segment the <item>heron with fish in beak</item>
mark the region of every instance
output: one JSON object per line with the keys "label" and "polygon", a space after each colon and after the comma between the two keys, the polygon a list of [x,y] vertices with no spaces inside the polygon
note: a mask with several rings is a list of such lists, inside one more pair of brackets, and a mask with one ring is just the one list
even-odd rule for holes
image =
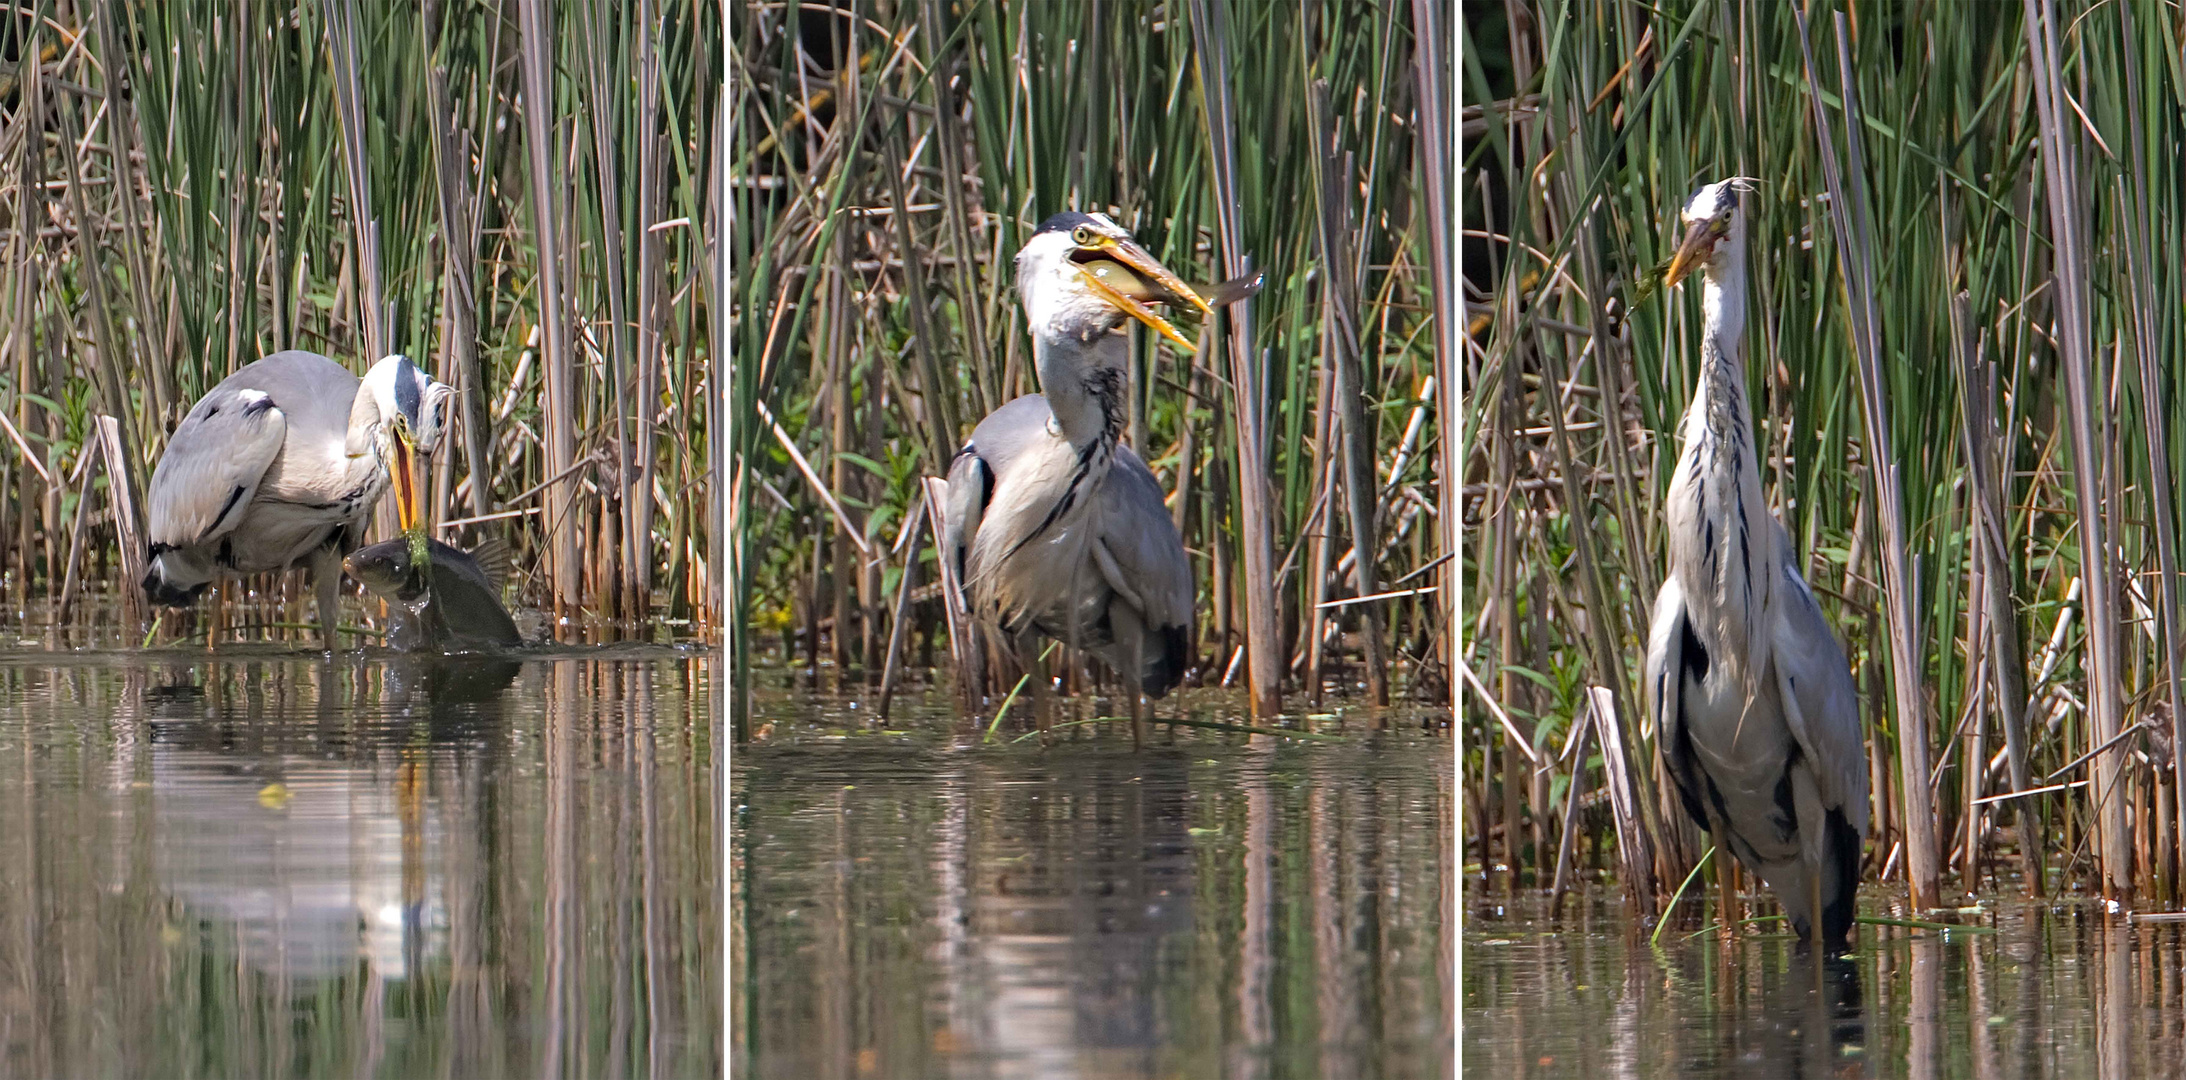
{"label": "heron with fish in beak", "polygon": [[1143,697],[1160,698],[1180,682],[1189,662],[1196,600],[1190,563],[1156,477],[1124,439],[1130,413],[1129,347],[1124,330],[1134,320],[1188,353],[1196,346],[1152,305],[1204,315],[1258,291],[1257,273],[1202,291],[1192,288],[1105,215],[1065,211],[1042,223],[1015,258],[1016,285],[1033,343],[1041,393],[1019,397],[993,412],[977,426],[950,465],[941,546],[972,618],[1009,638],[1035,676],[1035,691],[1043,700],[1047,687],[1032,641],[1035,634],[1072,644],[1098,656],[1120,677],[1130,701],[1135,744],[1143,738]]}
{"label": "heron with fish in beak", "polygon": [[393,486],[399,526],[416,551],[425,551],[424,470],[444,435],[443,408],[453,392],[401,356],[385,356],[360,379],[342,365],[320,354],[287,350],[244,366],[197,401],[170,438],[147,491],[147,571],[140,585],[155,604],[189,607],[217,577],[286,570],[305,562],[312,568],[324,644],[333,650],[342,556],[362,542],[375,503]]}

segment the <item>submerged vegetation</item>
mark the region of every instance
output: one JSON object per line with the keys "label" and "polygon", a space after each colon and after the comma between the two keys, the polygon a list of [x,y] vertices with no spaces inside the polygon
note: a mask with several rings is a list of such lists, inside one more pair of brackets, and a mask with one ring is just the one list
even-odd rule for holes
{"label": "submerged vegetation", "polygon": [[719,536],[711,475],[715,356],[717,131],[722,8],[712,0],[520,4],[512,0],[428,0],[420,6],[339,1],[224,6],[61,0],[0,15],[0,305],[0,561],[11,611],[57,600],[61,618],[80,583],[120,595],[141,636],[151,618],[126,573],[144,485],[168,435],[197,398],[240,365],[285,348],[324,352],[359,373],[373,357],[399,351],[459,391],[448,440],[434,461],[433,520],[482,524],[513,541],[524,599],[564,617],[561,633],[651,634],[657,618],[718,625]]}
{"label": "submerged vegetation", "polygon": [[1205,283],[1264,268],[1264,291],[1207,326],[1189,355],[1135,330],[1130,441],[1156,472],[1192,560],[1200,604],[1192,653],[1196,682],[1249,684],[1255,713],[1278,709],[1284,682],[1318,700],[1325,690],[1440,700],[1447,684],[1447,493],[1438,366],[1448,214],[1433,186],[1447,176],[1446,100],[1421,90],[1445,76],[1439,11],[1394,0],[1268,6],[1207,0],[1107,5],[907,1],[851,10],[759,3],[742,6],[733,34],[730,259],[736,271],[729,463],[733,660],[829,669],[842,686],[878,686],[883,709],[906,667],[933,668],[950,656],[921,478],[946,476],[952,455],[981,416],[1037,386],[1009,265],[1038,222],[1059,209],[1108,212],[1164,264]]}
{"label": "submerged vegetation", "polygon": [[2186,74],[2178,66],[2186,36],[2176,8],[2032,0],[2023,6],[1546,2],[1499,6],[1472,25],[1465,67],[1467,351],[1465,550],[1468,687],[1462,712],[1468,856],[1493,889],[1561,889],[1598,869],[1616,874],[1642,914],[1658,911],[1704,852],[1664,776],[1637,678],[1651,604],[1665,568],[1661,504],[1678,448],[1672,433],[1696,383],[1698,301],[1658,286],[1676,239],[1675,211],[1701,182],[1750,176],[1748,366],[1765,490],[1830,621],[1847,642],[1861,695],[1874,796],[1865,879],[1905,887],[1920,910],[1995,886],[2177,903],[2186,812],[2177,742],[2181,669],[2178,476],[2186,473],[2186,408],[2174,359],[2186,353],[2181,229],[2186,229]]}

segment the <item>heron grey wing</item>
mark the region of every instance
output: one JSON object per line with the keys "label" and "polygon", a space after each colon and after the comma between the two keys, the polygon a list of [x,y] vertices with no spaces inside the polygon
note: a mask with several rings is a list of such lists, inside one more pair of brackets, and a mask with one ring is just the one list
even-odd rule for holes
{"label": "heron grey wing", "polygon": [[1110,470],[1098,494],[1099,520],[1097,540],[1101,570],[1111,587],[1140,611],[1147,626],[1158,628],[1181,627],[1189,631],[1194,613],[1194,593],[1189,560],[1157,480],[1141,459],[1126,445],[1119,444]]}
{"label": "heron grey wing", "polygon": [[1646,702],[1665,764],[1689,816],[1704,829],[1710,826],[1698,794],[1700,789],[1685,724],[1682,680],[1689,660],[1697,660],[1704,668],[1705,658],[1686,656],[1687,644],[1692,641],[1682,586],[1674,575],[1668,578],[1658,593],[1653,612],[1643,670]]}
{"label": "heron grey wing", "polygon": [[1053,438],[1046,433],[1052,414],[1042,394],[1027,394],[1014,399],[990,413],[976,426],[966,442],[966,448],[974,450],[998,479],[1007,477],[1020,457],[1040,439]]}
{"label": "heron grey wing", "polygon": [[952,566],[960,585],[968,594],[970,586],[966,573],[969,556],[997,485],[1007,477],[1036,437],[1043,433],[1051,415],[1043,397],[1034,394],[1019,396],[986,416],[975,428],[951,464],[949,475],[949,498],[943,509],[943,550],[953,558]]}
{"label": "heron grey wing", "polygon": [[940,555],[960,589],[964,589],[967,557],[993,489],[994,473],[980,455],[975,443],[967,443],[952,462],[947,481],[947,495],[942,507],[942,535],[940,539]]}
{"label": "heron grey wing", "polygon": [[155,469],[148,494],[148,535],[152,543],[178,547],[204,544],[233,530],[243,517],[266,472],[281,451],[286,438],[287,417],[266,392],[223,385],[199,400],[176,430]]}
{"label": "heron grey wing", "polygon": [[323,355],[301,350],[287,350],[269,355],[240,369],[221,385],[261,390],[275,399],[295,428],[337,438],[345,433],[361,383],[358,376],[339,363]]}
{"label": "heron grey wing", "polygon": [[1860,724],[1855,687],[1843,649],[1795,566],[1787,559],[1781,563],[1786,586],[1775,606],[1774,659],[1782,684],[1778,691],[1786,700],[1785,718],[1806,757],[1814,766],[1824,805],[1841,809],[1864,835],[1868,816],[1868,762]]}

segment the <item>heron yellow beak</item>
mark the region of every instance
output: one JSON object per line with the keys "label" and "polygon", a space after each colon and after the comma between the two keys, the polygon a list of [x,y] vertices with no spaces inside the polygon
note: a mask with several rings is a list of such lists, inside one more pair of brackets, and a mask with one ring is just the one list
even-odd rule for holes
{"label": "heron yellow beak", "polygon": [[391,470],[396,499],[398,523],[402,532],[410,536],[422,533],[422,494],[424,486],[424,456],[416,451],[408,425],[400,423],[393,425],[394,466]]}
{"label": "heron yellow beak", "polygon": [[1664,287],[1675,286],[1696,266],[1712,256],[1715,243],[1722,234],[1712,221],[1701,221],[1691,225],[1664,274]]}
{"label": "heron yellow beak", "polygon": [[1205,315],[1213,310],[1202,297],[1136,243],[1122,238],[1100,237],[1079,252],[1079,270],[1091,288],[1120,309],[1188,352],[1196,351],[1196,345],[1146,303],[1150,301],[1196,309]]}

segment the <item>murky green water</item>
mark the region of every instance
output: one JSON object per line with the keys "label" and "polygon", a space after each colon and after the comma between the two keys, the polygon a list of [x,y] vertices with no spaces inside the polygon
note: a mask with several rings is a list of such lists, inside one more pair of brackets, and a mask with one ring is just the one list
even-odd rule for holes
{"label": "murky green water", "polygon": [[[760,699],[760,736],[732,762],[731,1006],[738,1077],[1439,1077],[1451,1072],[1454,764],[1447,735],[1422,733],[1416,716],[1388,731],[1352,717],[1337,740],[1311,742],[1157,727],[1150,746],[1135,754],[1123,724],[1057,729],[1051,744],[984,745],[943,707],[913,708],[884,725],[845,703],[778,696]],[[1193,715],[1234,718],[1234,698],[1201,698]]]}
{"label": "murky green water", "polygon": [[[1659,951],[1629,940],[1617,897],[1599,894],[1552,925],[1537,897],[1504,904],[1470,897],[1463,947],[1463,1050],[1466,1074],[1485,1077],[1692,1078],[1900,1077],[1989,1079],[2178,1077],[2186,1072],[2186,924],[2128,923],[2084,899],[2044,905],[2001,895],[1984,900],[1985,914],[1970,918],[1994,933],[1858,925],[1856,955],[1817,972],[1786,936],[1749,934],[1723,947],[1712,934],[1667,933]],[[1862,896],[1867,913],[1899,917],[1872,885]]]}
{"label": "murky green water", "polygon": [[509,662],[250,650],[0,654],[0,1075],[45,1077],[712,1076],[720,1074],[720,878],[712,656],[650,646],[548,652]]}

